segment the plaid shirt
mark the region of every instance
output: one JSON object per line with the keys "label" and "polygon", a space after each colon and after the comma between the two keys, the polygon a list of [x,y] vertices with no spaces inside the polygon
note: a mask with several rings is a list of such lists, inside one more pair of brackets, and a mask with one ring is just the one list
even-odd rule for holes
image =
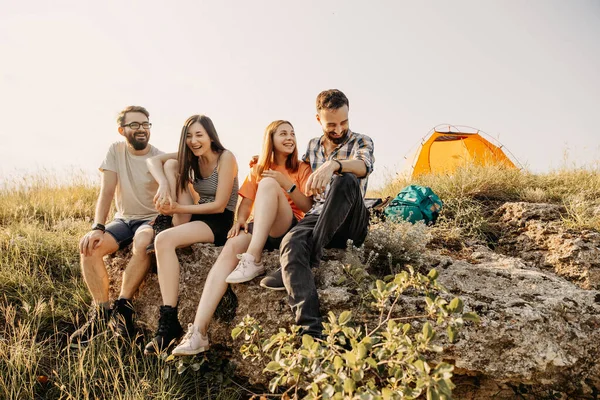
{"label": "plaid shirt", "polygon": [[[333,159],[342,160],[361,160],[365,163],[366,169],[366,176],[358,179],[360,184],[363,197],[365,196],[368,182],[368,177],[373,170],[374,166],[374,147],[372,139],[368,136],[353,132],[349,130],[346,140],[338,146],[326,157],[324,147],[322,143],[324,136],[314,138],[310,140],[302,160],[309,163],[313,171],[322,166],[325,162]],[[330,185],[328,185],[324,194],[320,196],[313,196],[314,202],[313,206],[309,213],[319,213],[322,208],[329,191]]]}

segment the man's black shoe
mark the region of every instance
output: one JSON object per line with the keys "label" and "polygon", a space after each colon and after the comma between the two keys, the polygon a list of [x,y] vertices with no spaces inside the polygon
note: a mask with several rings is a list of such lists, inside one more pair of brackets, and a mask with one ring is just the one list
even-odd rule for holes
{"label": "man's black shoe", "polygon": [[85,346],[95,337],[105,334],[107,329],[107,324],[110,318],[112,310],[100,306],[92,305],[88,313],[88,318],[85,324],[83,325],[70,336],[69,341],[71,347],[78,348]]}
{"label": "man's black shoe", "polygon": [[165,306],[160,306],[160,316],[158,324],[158,328],[155,337],[145,346],[144,353],[148,355],[151,354],[158,354],[167,349],[175,343],[175,341],[183,335],[183,329],[178,320],[178,311],[177,307]]}
{"label": "man's black shoe", "polygon": [[130,339],[134,338],[136,333],[133,320],[135,315],[133,305],[129,299],[119,298],[114,302],[112,315],[109,324],[115,335],[126,339]]}
{"label": "man's black shoe", "polygon": [[155,252],[154,241],[157,235],[161,232],[172,227],[173,226],[172,221],[172,216],[160,214],[149,224],[153,227],[154,232],[154,236],[150,244],[146,248],[146,254],[150,255]]}
{"label": "man's black shoe", "polygon": [[272,290],[281,291],[286,290],[283,281],[281,267],[275,271],[270,273],[264,278],[260,282],[260,286],[264,288]]}

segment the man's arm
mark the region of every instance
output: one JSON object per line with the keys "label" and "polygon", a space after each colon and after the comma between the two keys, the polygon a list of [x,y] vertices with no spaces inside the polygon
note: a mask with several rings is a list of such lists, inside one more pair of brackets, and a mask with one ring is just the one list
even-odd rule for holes
{"label": "man's arm", "polygon": [[118,180],[117,172],[107,170],[103,170],[102,176],[100,193],[97,202],[95,212],[94,223],[105,224],[116,188]]}
{"label": "man's arm", "polygon": [[[118,177],[116,172],[108,170],[103,170],[102,174],[101,187],[95,210],[94,223],[105,224],[107,219],[111,204],[118,181]],[[81,240],[79,245],[81,253],[87,256],[91,255],[94,250],[101,245],[105,234],[103,230],[96,229],[88,232]]]}
{"label": "man's arm", "polygon": [[374,148],[372,140],[367,136],[362,135],[358,138],[357,145],[358,147],[352,156],[352,158],[339,160],[330,160],[326,162],[313,172],[306,184],[306,193],[310,195],[323,193],[333,174],[337,172],[342,173],[353,173],[359,178],[363,178],[370,174],[373,170],[374,158]]}

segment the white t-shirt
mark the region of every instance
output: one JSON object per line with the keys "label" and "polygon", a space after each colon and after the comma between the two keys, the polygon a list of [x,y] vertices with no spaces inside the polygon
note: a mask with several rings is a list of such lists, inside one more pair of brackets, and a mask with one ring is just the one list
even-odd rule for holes
{"label": "white t-shirt", "polygon": [[118,177],[117,186],[115,192],[115,203],[116,211],[115,218],[122,218],[128,220],[153,219],[158,213],[154,207],[153,200],[158,188],[158,184],[149,171],[146,162],[147,159],[164,153],[150,144],[150,151],[145,155],[140,156],[132,155],[127,149],[127,143],[123,141],[112,143],[109,149],[104,160],[99,168],[102,171],[107,170],[116,172]]}

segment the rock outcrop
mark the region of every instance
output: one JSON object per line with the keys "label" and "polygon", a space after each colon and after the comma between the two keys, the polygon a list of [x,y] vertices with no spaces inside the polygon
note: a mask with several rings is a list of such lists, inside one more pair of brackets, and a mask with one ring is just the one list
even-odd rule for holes
{"label": "rock outcrop", "polygon": [[529,265],[535,266],[545,270],[552,270],[558,275],[575,283],[585,289],[600,289],[600,233],[593,231],[576,232],[564,226],[563,219],[566,215],[566,210],[563,206],[541,203],[520,203],[507,203],[498,208],[495,213],[501,233],[501,237],[498,244],[498,251],[517,256]]}
{"label": "rock outcrop", "polygon": [[[481,316],[481,324],[465,326],[458,342],[446,348],[443,358],[455,365],[456,382],[469,381],[455,389],[456,398],[473,399],[489,398],[494,395],[499,399],[526,398],[520,390],[559,392],[568,398],[597,398],[600,387],[600,292],[593,289],[598,287],[598,246],[600,239],[597,232],[573,233],[559,225],[560,207],[522,203],[508,203],[497,210],[496,215],[503,234],[498,245],[506,254],[495,252],[484,246],[471,246],[467,258],[432,250],[424,255],[423,269],[434,267],[439,271],[439,280],[452,294],[462,298],[467,311],[475,311]],[[257,317],[268,335],[294,322],[285,292],[268,291],[258,286],[258,279],[246,284],[233,285],[209,330],[211,344],[237,364],[237,373],[248,378],[251,383],[264,383],[268,379],[257,366],[241,358],[238,344],[231,339],[230,330],[247,314]],[[178,251],[181,264],[180,299],[180,319],[184,324],[193,320],[206,275],[221,250],[211,245],[195,245]],[[323,312],[352,310],[360,304],[355,289],[340,279],[344,274],[345,251],[326,251],[326,260],[314,271]],[[135,302],[138,313],[138,323],[149,330],[155,330],[161,298],[156,275],[150,275],[141,288]],[[120,282],[120,270],[126,265],[126,253],[122,252],[110,259],[111,288],[116,290]],[[419,306],[413,297],[408,297],[400,303],[400,313],[415,315]],[[277,251],[265,255],[264,259],[268,269],[273,271],[278,265]],[[365,313],[356,318],[369,318]]]}

